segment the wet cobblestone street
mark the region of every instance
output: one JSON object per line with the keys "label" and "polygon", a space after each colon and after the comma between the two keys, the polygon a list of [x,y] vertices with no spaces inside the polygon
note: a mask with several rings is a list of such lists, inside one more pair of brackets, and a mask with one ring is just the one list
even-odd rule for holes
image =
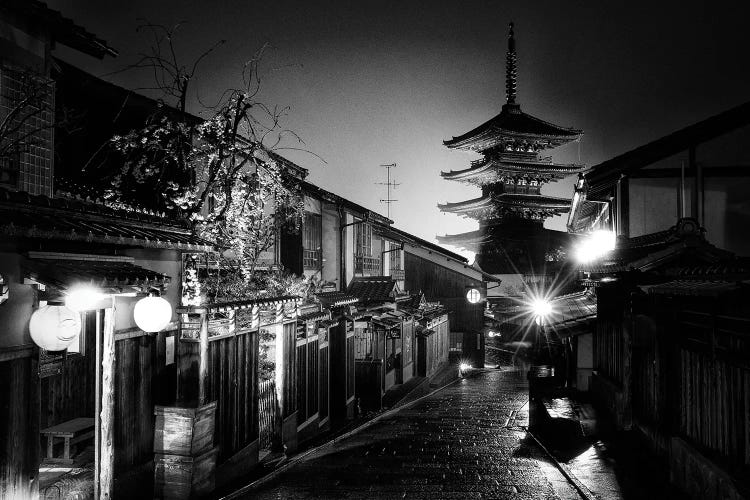
{"label": "wet cobblestone street", "polygon": [[275,499],[308,498],[397,498],[438,499],[505,498],[524,499],[581,498],[523,429],[527,422],[527,384],[523,376],[511,371],[486,370],[478,372],[416,403],[331,446],[318,450],[246,494],[243,498]]}

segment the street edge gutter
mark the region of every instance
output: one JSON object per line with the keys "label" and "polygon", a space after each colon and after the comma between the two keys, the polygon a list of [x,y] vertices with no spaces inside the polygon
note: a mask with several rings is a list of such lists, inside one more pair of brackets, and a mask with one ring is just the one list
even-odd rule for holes
{"label": "street edge gutter", "polygon": [[228,500],[236,498],[240,495],[250,492],[259,486],[277,476],[306,457],[364,430],[377,423],[383,419],[397,413],[402,410],[409,408],[424,399],[429,397],[442,390],[464,379],[460,377],[412,401],[405,404],[388,410],[352,430],[334,438],[327,442],[304,452],[289,459],[268,474],[250,483],[227,495],[219,498],[219,500]]}
{"label": "street edge gutter", "polygon": [[525,429],[527,433],[551,460],[560,471],[575,488],[581,496],[586,500],[598,500],[598,497],[585,486],[581,481],[576,478],[566,465],[558,461],[554,456],[530,430],[527,426]]}

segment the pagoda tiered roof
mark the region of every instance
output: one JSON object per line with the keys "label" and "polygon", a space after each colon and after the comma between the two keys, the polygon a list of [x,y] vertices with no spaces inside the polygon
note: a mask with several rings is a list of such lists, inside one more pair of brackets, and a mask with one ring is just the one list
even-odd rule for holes
{"label": "pagoda tiered roof", "polygon": [[504,220],[498,219],[489,224],[483,226],[476,230],[462,233],[440,236],[436,237],[439,244],[451,246],[474,252],[479,252],[485,243],[498,244],[498,241],[509,241],[514,240],[533,241],[542,238],[547,238],[559,244],[567,242],[576,236],[569,233],[542,228],[536,228],[532,227],[520,228],[516,226],[508,226]]}
{"label": "pagoda tiered roof", "polygon": [[571,203],[569,199],[535,194],[511,193],[498,193],[460,202],[440,204],[437,206],[441,211],[454,213],[477,219],[488,219],[502,216],[509,211],[535,219],[566,213],[570,208]]}
{"label": "pagoda tiered roof", "polygon": [[438,243],[442,245],[448,245],[460,248],[463,250],[477,252],[483,243],[488,243],[494,239],[490,233],[484,229],[479,229],[477,230],[458,234],[439,236],[441,235],[436,236]]}
{"label": "pagoda tiered roof", "polygon": [[444,145],[450,148],[477,151],[483,151],[494,148],[505,150],[512,144],[527,144],[529,149],[534,151],[553,148],[577,139],[582,135],[582,131],[577,129],[562,127],[543,120],[523,112],[517,103],[503,105],[501,113],[472,130],[464,134],[445,141]]}
{"label": "pagoda tiered roof", "polygon": [[517,179],[533,180],[541,183],[561,179],[569,175],[582,172],[586,167],[579,164],[560,164],[554,163],[549,159],[536,159],[529,160],[501,157],[486,157],[471,163],[470,168],[440,173],[443,178],[480,185],[495,183],[516,182]]}

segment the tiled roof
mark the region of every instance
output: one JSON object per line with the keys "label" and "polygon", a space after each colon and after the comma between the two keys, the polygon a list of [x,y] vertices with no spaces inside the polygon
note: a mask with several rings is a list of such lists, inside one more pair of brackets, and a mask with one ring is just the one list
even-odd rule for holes
{"label": "tiled roof", "polygon": [[215,249],[211,243],[194,235],[190,223],[160,215],[112,208],[103,204],[80,200],[37,195],[0,189],[0,234],[13,237],[67,240],[137,247],[176,249],[206,251]]}
{"label": "tiled roof", "polygon": [[360,300],[352,295],[343,292],[335,291],[329,292],[322,292],[315,295],[325,307],[338,307],[356,303]]}
{"label": "tiled roof", "polygon": [[495,195],[485,196],[464,201],[452,203],[438,204],[438,208],[443,211],[449,212],[460,213],[476,210],[483,210],[491,209],[498,205],[509,207],[516,207],[520,209],[543,209],[559,211],[562,213],[570,208],[570,200],[566,198],[562,198],[533,194],[507,193],[503,193]]}
{"label": "tiled roof", "polygon": [[373,277],[355,277],[349,285],[348,293],[359,298],[360,302],[381,302],[393,300],[393,293],[397,283],[389,277],[383,276],[375,276]]}
{"label": "tiled roof", "polygon": [[721,281],[676,280],[673,280],[662,284],[640,287],[650,294],[663,295],[702,296],[708,296],[715,297],[738,289],[743,285],[739,282]]}
{"label": "tiled roof", "polygon": [[632,238],[618,238],[615,250],[594,262],[581,265],[580,270],[593,274],[610,274],[631,271],[652,271],[657,269],[670,273],[679,273],[681,269],[707,266],[717,268],[736,267],[738,261],[732,253],[718,248],[706,241],[702,230],[694,219],[686,218],[679,220],[676,225],[667,230]]}
{"label": "tiled roof", "polygon": [[551,148],[579,138],[583,132],[579,130],[558,126],[522,112],[518,105],[504,105],[500,114],[472,130],[460,136],[444,141],[444,145],[451,148],[484,150],[501,144],[505,137],[525,137],[531,140],[538,139],[545,139]]}
{"label": "tiled roof", "polygon": [[561,179],[568,175],[580,172],[584,169],[584,165],[572,164],[558,164],[547,161],[534,160],[530,161],[514,160],[499,158],[485,158],[471,164],[469,168],[455,171],[441,172],[441,176],[445,179],[472,182],[481,185],[486,183],[502,181],[506,177],[518,177],[539,178],[547,180],[556,179]]}
{"label": "tiled roof", "polygon": [[56,254],[45,254],[30,252],[30,258],[22,262],[25,276],[43,284],[63,290],[68,290],[76,286],[83,285],[91,286],[102,290],[118,292],[129,291],[134,288],[144,290],[154,287],[160,288],[166,286],[170,281],[170,276],[135,265],[132,258],[119,256]]}
{"label": "tiled roof", "polygon": [[327,320],[331,320],[331,314],[329,310],[319,311],[302,314],[296,319],[301,322],[309,322]]}
{"label": "tiled roof", "polygon": [[596,316],[597,312],[597,302],[595,294],[589,291],[581,291],[557,297],[551,300],[552,311],[549,318],[550,325],[562,326],[567,323],[577,321],[586,318],[592,318]]}
{"label": "tiled roof", "polygon": [[291,305],[290,303],[302,300],[297,296],[279,296],[275,297],[267,297],[219,302],[196,306],[185,306],[178,309],[177,313],[223,312],[241,309],[248,309],[254,306],[258,306],[262,307],[273,306],[280,304]]}

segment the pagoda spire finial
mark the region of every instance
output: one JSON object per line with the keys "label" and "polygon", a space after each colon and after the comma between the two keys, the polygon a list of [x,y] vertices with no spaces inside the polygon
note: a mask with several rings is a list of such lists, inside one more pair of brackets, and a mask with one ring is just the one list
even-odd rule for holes
{"label": "pagoda spire finial", "polygon": [[516,99],[517,79],[517,73],[516,64],[517,60],[514,35],[514,22],[509,22],[508,49],[506,56],[506,102],[510,105],[515,104]]}

